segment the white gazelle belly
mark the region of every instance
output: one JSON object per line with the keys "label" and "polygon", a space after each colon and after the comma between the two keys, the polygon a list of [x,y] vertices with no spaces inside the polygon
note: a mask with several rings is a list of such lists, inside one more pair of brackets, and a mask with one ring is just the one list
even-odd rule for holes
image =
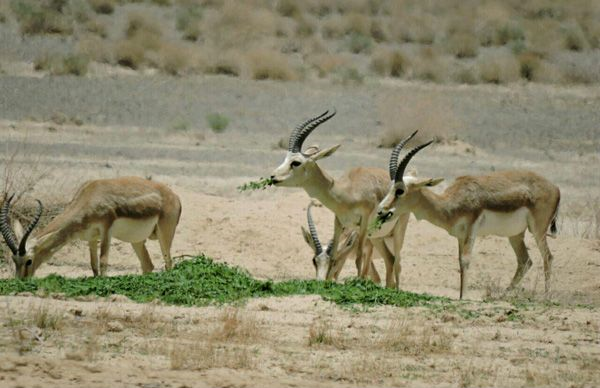
{"label": "white gazelle belly", "polygon": [[516,235],[527,229],[527,219],[529,215],[529,209],[523,207],[511,212],[498,212],[487,210],[483,211],[477,220],[477,236],[494,235],[509,237]]}
{"label": "white gazelle belly", "polygon": [[111,235],[115,238],[127,242],[139,242],[148,238],[154,230],[158,220],[158,216],[143,219],[119,218],[113,222],[111,229]]}

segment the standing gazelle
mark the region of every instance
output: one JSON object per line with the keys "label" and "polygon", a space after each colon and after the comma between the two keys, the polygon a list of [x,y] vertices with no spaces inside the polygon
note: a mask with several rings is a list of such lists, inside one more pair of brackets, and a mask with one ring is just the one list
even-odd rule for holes
{"label": "standing gazelle", "polygon": [[[318,166],[317,161],[333,154],[340,145],[321,150],[314,145],[302,151],[303,142],[315,128],[334,116],[336,112],[327,111],[321,115],[303,122],[293,130],[290,136],[288,151],[283,163],[273,171],[271,177],[273,184],[277,186],[302,187],[312,197],[317,199],[335,214],[334,234],[326,279],[335,279],[339,274],[346,258],[337,255],[338,243],[343,230],[349,232],[354,230],[358,231],[357,240],[356,266],[359,276],[366,277],[370,272],[376,282],[378,275],[370,259],[363,265],[363,253],[368,236],[367,231],[369,219],[375,216],[377,204],[382,200],[389,187],[390,179],[386,171],[378,168],[353,168],[340,178],[335,180]],[[373,245],[384,258],[386,265],[386,287],[396,287],[394,257],[398,257],[403,244],[408,218],[408,214],[395,218],[384,231],[370,238]],[[393,237],[394,255],[387,247],[384,241],[385,237]]]}
{"label": "standing gazelle", "polygon": [[[181,212],[181,204],[177,195],[164,184],[137,177],[123,177],[121,178],[96,180],[87,182],[81,186],[68,206],[43,229],[28,241],[29,236],[39,221],[43,210],[42,204],[38,201],[38,211],[30,225],[23,231],[19,223],[15,221],[15,228],[11,228],[8,217],[12,196],[5,200],[0,212],[0,230],[8,246],[12,252],[18,278],[30,277],[42,263],[48,260],[67,243],[73,240],[88,240],[91,265],[94,276],[105,274],[107,268],[110,243],[112,237],[131,243],[141,263],[143,273],[151,272],[154,268],[145,245],[146,239],[158,239],[167,270],[172,268],[170,250],[175,231]],[[100,241],[100,259],[98,260],[98,241]]]}
{"label": "standing gazelle", "polygon": [[544,178],[532,172],[522,170],[504,171],[482,176],[460,176],[441,194],[435,193],[428,188],[441,183],[442,178],[424,179],[408,182],[403,179],[404,172],[410,160],[416,153],[430,144],[429,142],[412,149],[403,159],[398,166],[396,174],[388,193],[378,206],[378,218],[385,223],[391,216],[411,212],[419,219],[424,219],[444,229],[458,240],[460,272],[460,299],[464,295],[466,284],[466,274],[472,255],[473,246],[477,236],[492,235],[508,237],[517,258],[517,268],[509,288],[517,286],[532,264],[524,242],[524,234],[527,228],[533,235],[544,261],[545,289],[549,291],[551,276],[551,266],[553,258],[546,241],[546,234],[548,229],[553,237],[556,233],[556,220],[560,198],[560,191],[556,186]]}

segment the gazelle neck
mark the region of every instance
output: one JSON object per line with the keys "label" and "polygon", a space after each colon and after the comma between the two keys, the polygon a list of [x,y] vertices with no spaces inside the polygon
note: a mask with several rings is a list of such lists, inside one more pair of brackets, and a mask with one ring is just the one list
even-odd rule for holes
{"label": "gazelle neck", "polygon": [[33,255],[34,261],[34,265],[36,268],[44,262],[48,260],[70,240],[70,236],[65,229],[59,229],[46,232],[42,231],[42,233],[31,240],[31,248],[29,248]]}
{"label": "gazelle neck", "polygon": [[445,208],[445,202],[443,197],[426,188],[421,188],[410,194],[410,195],[414,196],[411,201],[410,208],[411,211],[418,220],[424,219],[433,224],[449,231],[452,226],[449,212]]}
{"label": "gazelle neck", "polygon": [[340,201],[339,196],[335,191],[335,182],[333,178],[323,170],[315,163],[311,169],[306,180],[302,186],[309,195],[310,197],[318,199],[322,204],[336,214],[342,210],[342,204]]}

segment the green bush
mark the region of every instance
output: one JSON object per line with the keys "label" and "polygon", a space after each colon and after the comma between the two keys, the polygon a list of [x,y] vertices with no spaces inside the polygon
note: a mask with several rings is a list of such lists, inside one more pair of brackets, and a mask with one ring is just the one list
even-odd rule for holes
{"label": "green bush", "polygon": [[227,127],[229,123],[229,118],[221,114],[217,113],[211,113],[206,116],[206,118],[208,123],[211,129],[215,132],[220,133],[218,132],[223,132]]}

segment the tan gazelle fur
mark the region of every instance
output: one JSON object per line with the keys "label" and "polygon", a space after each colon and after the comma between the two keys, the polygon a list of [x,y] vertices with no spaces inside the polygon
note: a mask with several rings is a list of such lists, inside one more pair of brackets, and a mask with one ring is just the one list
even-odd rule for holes
{"label": "tan gazelle fur", "polygon": [[[340,147],[338,145],[322,150],[315,146],[309,147],[302,152],[302,145],[307,136],[318,126],[335,115],[335,111],[331,113],[327,111],[320,116],[307,120],[293,130],[290,137],[288,152],[282,164],[273,171],[271,178],[275,186],[302,187],[313,198],[318,200],[335,214],[334,233],[330,258],[326,279],[337,279],[345,261],[345,256],[337,256],[338,245],[342,232],[357,231],[356,264],[358,274],[363,277],[370,275],[378,282],[378,275],[370,259],[367,229],[369,221],[375,214],[377,205],[385,195],[390,185],[390,178],[384,169],[360,167],[352,169],[336,180],[318,166],[317,161],[334,153]],[[386,286],[397,287],[394,274],[394,257],[399,257],[409,216],[403,215],[389,226],[385,232],[373,237],[369,240],[382,256],[386,264]],[[393,237],[394,255],[387,247],[384,241],[385,237]],[[367,265],[363,265],[364,248],[367,248]]]}
{"label": "tan gazelle fur", "polygon": [[412,212],[417,219],[424,219],[444,229],[458,240],[460,272],[460,299],[466,290],[466,273],[470,263],[476,236],[493,235],[508,237],[517,258],[517,268],[509,288],[513,288],[518,285],[532,264],[524,242],[524,235],[527,228],[531,232],[537,244],[544,262],[545,284],[546,292],[550,288],[552,256],[547,244],[546,235],[549,229],[552,237],[556,234],[556,220],[560,198],[559,188],[544,178],[532,172],[521,170],[504,171],[481,176],[463,176],[456,179],[442,194],[438,194],[429,189],[444,180],[440,178],[419,180],[407,183],[403,178],[403,173],[410,160],[418,151],[431,143],[430,142],[413,149],[407,154],[398,167],[396,176],[386,196],[378,206],[378,218],[385,222],[390,216]]}
{"label": "tan gazelle fur", "polygon": [[[158,239],[167,270],[172,268],[170,250],[175,231],[181,212],[181,204],[178,196],[164,184],[137,177],[122,177],[89,181],[82,185],[66,208],[45,227],[27,241],[29,235],[37,223],[42,212],[42,207],[39,201],[39,210],[34,220],[25,231],[23,237],[19,236],[20,223],[11,230],[8,218],[11,198],[6,199],[0,213],[0,227],[6,242],[13,253],[13,257],[16,267],[16,278],[30,277],[42,263],[48,260],[67,243],[73,240],[88,240],[91,265],[94,275],[104,275],[107,269],[110,243],[112,237],[131,243],[141,263],[143,273],[151,272],[154,268],[145,245],[147,239]],[[100,256],[98,261],[98,242],[100,242]],[[20,240],[19,246],[15,243]]]}

